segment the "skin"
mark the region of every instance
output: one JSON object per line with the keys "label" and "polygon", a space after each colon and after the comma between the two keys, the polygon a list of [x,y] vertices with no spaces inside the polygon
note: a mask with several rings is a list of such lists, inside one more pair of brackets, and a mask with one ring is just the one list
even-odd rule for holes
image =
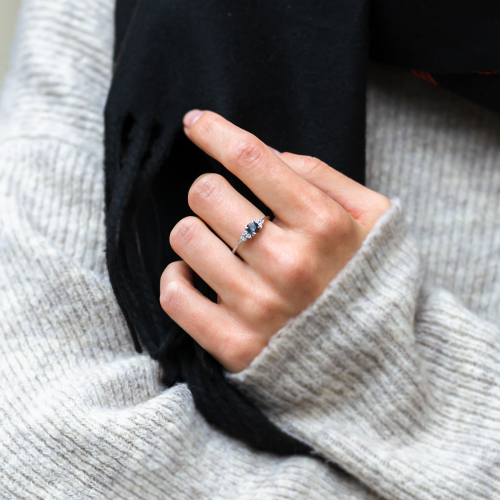
{"label": "skin", "polygon": [[[184,117],[184,129],[188,138],[239,178],[273,211],[275,219],[266,222],[258,235],[242,244],[235,256],[231,252],[247,223],[265,215],[233,188],[222,176],[210,173],[200,176],[191,186],[188,196],[189,206],[199,217],[185,217],[172,229],[169,243],[182,260],[170,264],[163,273],[160,286],[160,302],[164,311],[230,372],[238,372],[246,368],[268,343],[271,337],[321,295],[330,282],[354,255],[376,222],[392,203],[387,198],[353,181],[315,158],[287,153],[280,154],[249,133],[239,128],[213,112],[193,110]],[[194,288],[193,281],[196,273],[218,293],[218,303],[213,303]]]}

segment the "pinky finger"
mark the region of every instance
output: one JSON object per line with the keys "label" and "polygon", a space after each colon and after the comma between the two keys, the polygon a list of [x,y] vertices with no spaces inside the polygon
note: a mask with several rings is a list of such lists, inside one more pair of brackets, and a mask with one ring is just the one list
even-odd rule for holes
{"label": "pinky finger", "polygon": [[170,264],[163,273],[160,286],[160,303],[164,311],[202,347],[217,359],[226,341],[226,332],[230,331],[229,325],[230,321],[225,310],[219,305],[214,303],[199,292],[193,285],[194,273],[190,267],[183,261],[177,261]]}

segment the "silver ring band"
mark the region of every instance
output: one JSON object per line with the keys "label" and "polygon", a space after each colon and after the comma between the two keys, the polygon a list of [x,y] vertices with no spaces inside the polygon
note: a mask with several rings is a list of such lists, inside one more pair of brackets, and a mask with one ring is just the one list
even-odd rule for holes
{"label": "silver ring band", "polygon": [[233,247],[232,253],[235,254],[240,245],[247,240],[253,238],[262,228],[266,220],[270,220],[272,218],[269,216],[265,216],[265,217],[257,219],[252,220],[245,228],[243,232],[240,240],[234,248]]}

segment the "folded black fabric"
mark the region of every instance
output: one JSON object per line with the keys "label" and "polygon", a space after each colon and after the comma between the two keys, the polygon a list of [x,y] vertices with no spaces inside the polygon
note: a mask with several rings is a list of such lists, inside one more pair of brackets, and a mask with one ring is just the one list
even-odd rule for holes
{"label": "folded black fabric", "polygon": [[[364,183],[366,70],[369,57],[384,63],[393,64],[500,112],[500,6],[496,1],[424,0],[403,2],[394,0],[343,0],[321,1],[275,0],[118,0],[116,8],[116,34],[114,75],[105,112],[107,261],[112,285],[132,333],[138,352],[144,348],[162,364],[166,386],[184,380],[192,391],[196,405],[210,423],[259,450],[282,454],[309,453],[309,448],[281,431],[226,381],[221,366],[205,352],[162,311],[158,300],[160,275],[169,263],[178,259],[168,244],[169,232],[180,219],[191,214],[186,197],[192,182],[204,172],[218,172],[265,213],[270,212],[241,182],[187,140],[182,129],[182,116],[192,108],[210,109],[253,133],[275,149],[316,156],[360,183]],[[214,301],[216,294],[200,281],[199,289]]]}

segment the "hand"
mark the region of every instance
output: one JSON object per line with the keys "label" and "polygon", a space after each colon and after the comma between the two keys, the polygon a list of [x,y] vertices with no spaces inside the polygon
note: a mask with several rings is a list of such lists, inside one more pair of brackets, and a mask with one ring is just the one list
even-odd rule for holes
{"label": "hand", "polygon": [[[184,117],[185,134],[199,147],[217,160],[246,184],[274,212],[275,220],[266,222],[258,235],[242,244],[234,256],[231,251],[238,241],[246,224],[265,215],[239,193],[219,174],[204,174],[196,180],[189,191],[188,201],[191,208],[200,218],[188,217],[180,221],[171,232],[170,242],[173,249],[183,260],[170,264],[162,275],[160,302],[166,313],[229,371],[238,372],[246,368],[268,343],[269,339],[289,321],[314,301],[357,251],[373,225],[391,204],[387,198],[353,181],[314,158],[285,153],[279,156],[253,135],[237,127],[213,112],[193,110]],[[213,303],[193,287],[195,272],[218,294],[218,304]],[[221,239],[211,232],[207,225],[217,233]]]}

